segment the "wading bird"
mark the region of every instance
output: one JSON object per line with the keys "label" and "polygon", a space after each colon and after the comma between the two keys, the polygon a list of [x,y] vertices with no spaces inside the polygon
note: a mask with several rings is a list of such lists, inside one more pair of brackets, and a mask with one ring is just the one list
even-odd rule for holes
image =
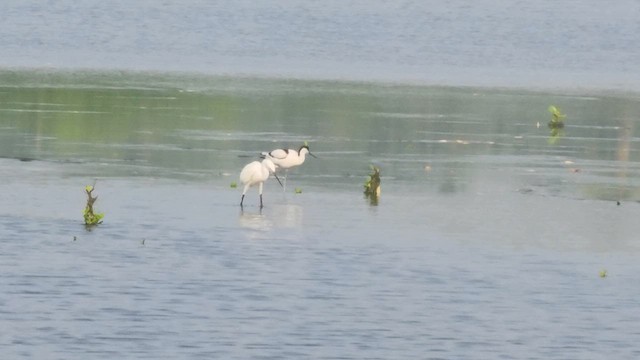
{"label": "wading bird", "polygon": [[270,159],[266,158],[262,162],[254,161],[246,165],[242,170],[240,174],[240,180],[244,185],[244,187],[241,199],[240,205],[242,208],[244,198],[246,193],[251,186],[259,185],[260,208],[263,208],[263,200],[262,196],[263,192],[263,184],[272,172],[282,187],[282,184],[275,173],[275,165]]}
{"label": "wading bird", "polygon": [[306,153],[315,158],[317,157],[311,153],[307,144],[306,143],[297,150],[291,149],[276,149],[269,152],[263,152],[262,154],[266,159],[270,159],[277,167],[285,170],[285,173],[283,189],[287,190],[286,189],[286,182],[288,169],[293,167],[298,166],[305,162]]}

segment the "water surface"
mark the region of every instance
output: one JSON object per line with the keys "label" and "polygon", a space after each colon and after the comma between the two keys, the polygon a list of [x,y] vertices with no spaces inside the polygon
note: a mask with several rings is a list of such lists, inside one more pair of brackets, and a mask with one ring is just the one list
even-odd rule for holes
{"label": "water surface", "polygon": [[213,74],[240,74],[321,79],[374,80],[445,85],[508,86],[546,88],[622,89],[640,91],[637,63],[639,57],[640,5],[635,0],[621,0],[606,4],[596,0],[574,2],[540,1],[437,1],[290,1],[203,1],[197,0],[158,2],[152,1],[57,1],[53,3],[13,0],[0,3],[0,67],[139,70],[146,71],[185,71]]}
{"label": "water surface", "polygon": [[[543,359],[637,358],[639,354],[638,282],[639,142],[636,132],[640,107],[636,95],[592,94],[588,96],[490,89],[422,87],[360,83],[129,73],[13,71],[0,73],[0,289],[1,348],[8,358],[84,359],[89,358],[207,359],[286,358],[349,359],[372,358],[520,358]],[[282,146],[298,147],[306,140],[316,156],[289,173],[287,193],[271,180],[265,186],[265,209],[259,210],[256,191],[248,193],[244,210],[239,209],[240,190],[230,187],[243,165],[257,158],[259,152]],[[88,230],[81,224],[85,185],[96,183],[97,209],[106,213],[104,224]],[[376,207],[363,197],[362,185],[372,163],[382,168],[382,195]],[[550,103],[567,113],[565,129],[555,134],[547,127]]]}
{"label": "water surface", "polygon": [[[639,358],[638,278],[639,152],[638,2],[484,2],[284,1],[63,2],[3,1],[0,5],[0,346],[4,358],[27,359],[213,359],[450,359],[454,358],[557,359]],[[265,209],[259,210],[255,189],[248,193],[244,210],[239,208],[240,190],[232,187],[242,166],[267,149],[301,146],[306,141],[317,156],[289,173],[286,193],[272,179],[265,185]],[[85,185],[94,184],[106,222],[90,230],[81,225]],[[376,205],[363,197],[362,187],[371,163],[382,168],[382,195]],[[557,132],[547,127],[552,103],[567,113],[566,126]]]}

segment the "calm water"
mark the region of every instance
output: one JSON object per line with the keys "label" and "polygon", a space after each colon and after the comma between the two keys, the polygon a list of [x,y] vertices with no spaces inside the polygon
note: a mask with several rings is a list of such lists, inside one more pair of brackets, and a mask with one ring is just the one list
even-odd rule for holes
{"label": "calm water", "polygon": [[509,86],[548,88],[608,88],[640,90],[640,74],[637,63],[640,56],[640,3],[634,0],[620,0],[608,3],[592,0],[559,2],[550,0],[532,1],[383,1],[247,1],[96,1],[70,1],[4,0],[0,5],[0,67],[31,67],[111,69],[167,71],[193,71],[214,74],[245,74],[310,78],[331,78],[417,82],[431,84]]}
{"label": "calm water", "polygon": [[[640,355],[639,215],[640,201],[639,73],[637,69],[640,6],[637,1],[597,2],[509,1],[388,2],[292,1],[64,2],[3,1],[0,6],[0,350],[6,359],[481,359],[637,359]],[[286,193],[272,180],[265,185],[265,208],[260,212],[255,188],[247,196],[244,212],[239,208],[240,190],[231,186],[242,167],[262,151],[284,146],[297,147],[306,141],[317,156],[290,173]],[[94,183],[105,223],[89,230],[81,224],[85,185]],[[362,196],[362,186],[372,163],[382,168],[382,196],[376,206]],[[547,128],[551,103],[568,115],[561,132]]]}
{"label": "calm water", "polygon": [[[4,72],[0,74],[0,239],[0,346],[6,358],[80,359],[93,358],[199,358],[436,359],[469,358],[567,359],[638,358],[640,332],[638,262],[640,141],[636,134],[640,105],[636,96],[581,96],[465,88],[446,88],[201,76],[79,72]],[[264,211],[258,211],[255,189],[247,195],[244,213],[239,207],[240,190],[229,188],[242,166],[262,151],[285,145],[296,146],[306,140],[317,157],[289,174],[289,190],[284,194],[275,181],[266,183]],[[85,185],[97,181],[97,209],[106,213],[105,223],[89,232],[81,224]],[[382,167],[382,197],[376,207],[362,197],[362,185],[371,163]],[[567,114],[565,130],[553,135],[547,125],[552,102]]]}

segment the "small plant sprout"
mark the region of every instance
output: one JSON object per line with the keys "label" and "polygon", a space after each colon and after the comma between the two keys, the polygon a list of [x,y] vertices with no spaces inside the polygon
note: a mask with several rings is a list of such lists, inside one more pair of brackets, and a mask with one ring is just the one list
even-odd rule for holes
{"label": "small plant sprout", "polygon": [[104,214],[102,213],[95,213],[93,207],[94,204],[98,197],[97,196],[93,197],[92,193],[94,190],[94,186],[88,185],[84,188],[87,195],[87,203],[85,208],[83,212],[84,216],[85,225],[91,226],[96,225],[102,223],[102,218],[103,220]]}
{"label": "small plant sprout", "polygon": [[373,200],[377,200],[380,195],[381,189],[380,182],[380,168],[373,165],[370,166],[372,172],[365,181],[364,188],[364,194],[368,197]]}
{"label": "small plant sprout", "polygon": [[601,269],[603,270],[600,270],[599,275],[602,279],[603,278],[607,277],[607,271],[606,269]]}
{"label": "small plant sprout", "polygon": [[553,105],[548,106],[548,110],[552,116],[548,126],[550,130],[550,136],[547,142],[551,145],[555,145],[560,138],[564,136],[564,118],[567,116],[561,112],[560,109]]}
{"label": "small plant sprout", "polygon": [[302,189],[298,187],[296,188],[295,189],[295,194],[302,194]]}
{"label": "small plant sprout", "polygon": [[560,128],[564,126],[564,118],[567,116],[561,112],[560,109],[553,105],[549,105],[548,110],[552,116],[551,120],[548,124],[550,128],[551,127]]}

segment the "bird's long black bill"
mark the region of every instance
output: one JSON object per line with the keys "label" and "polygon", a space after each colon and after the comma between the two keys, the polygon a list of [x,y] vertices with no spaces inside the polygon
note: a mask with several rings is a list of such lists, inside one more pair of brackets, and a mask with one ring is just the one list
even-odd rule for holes
{"label": "bird's long black bill", "polygon": [[277,174],[273,173],[274,176],[277,180],[281,186],[281,187],[285,188],[284,187],[282,183],[278,177]]}
{"label": "bird's long black bill", "polygon": [[313,154],[309,152],[308,153],[309,155],[315,158],[316,158],[318,157]]}

